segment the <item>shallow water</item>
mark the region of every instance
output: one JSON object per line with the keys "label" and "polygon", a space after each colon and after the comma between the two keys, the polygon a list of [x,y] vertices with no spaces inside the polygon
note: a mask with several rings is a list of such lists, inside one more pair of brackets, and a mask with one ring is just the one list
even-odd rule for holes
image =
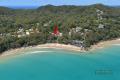
{"label": "shallow water", "polygon": [[[112,46],[112,47],[96,50],[97,51],[85,53],[73,52],[57,49],[42,49],[42,51],[26,52],[29,53],[36,53],[34,54],[29,54],[16,56],[3,59],[0,59],[0,80],[120,80],[120,46]],[[46,51],[48,52],[45,52]]]}

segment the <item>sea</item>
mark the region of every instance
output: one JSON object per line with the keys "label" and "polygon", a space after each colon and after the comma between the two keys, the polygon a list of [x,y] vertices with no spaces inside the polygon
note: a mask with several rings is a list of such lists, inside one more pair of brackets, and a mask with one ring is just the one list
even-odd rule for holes
{"label": "sea", "polygon": [[0,59],[0,80],[120,80],[120,45],[114,45],[112,46],[100,49],[94,50],[96,51],[84,52],[85,53],[79,52],[71,51],[59,49],[43,49],[28,51],[23,54],[23,53],[20,55],[9,56],[5,58]]}

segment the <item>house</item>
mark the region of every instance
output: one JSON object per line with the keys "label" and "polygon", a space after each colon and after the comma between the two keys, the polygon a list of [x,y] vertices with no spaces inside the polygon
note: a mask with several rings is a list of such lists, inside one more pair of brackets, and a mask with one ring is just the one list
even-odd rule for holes
{"label": "house", "polygon": [[98,19],[101,20],[103,19],[102,15],[105,13],[101,10],[98,9],[96,10]]}
{"label": "house", "polygon": [[80,27],[76,27],[75,31],[76,29],[76,33],[77,32],[81,31],[83,29]]}
{"label": "house", "polygon": [[[33,28],[30,29],[28,29],[28,32],[27,32],[28,34],[33,34],[34,32]],[[29,32],[29,33],[28,33]]]}
{"label": "house", "polygon": [[59,26],[55,26],[53,31],[52,35],[57,36],[62,36],[62,33],[59,32],[58,27]]}
{"label": "house", "polygon": [[84,29],[85,32],[88,32],[90,30],[88,29]]}
{"label": "house", "polygon": [[70,32],[69,30],[69,36],[73,35],[72,34],[71,30]]}
{"label": "house", "polygon": [[58,36],[60,32],[59,33],[58,26],[56,26],[55,25],[54,30],[52,34],[56,36]]}
{"label": "house", "polygon": [[47,27],[48,25],[48,23],[46,23],[42,26]]}
{"label": "house", "polygon": [[61,33],[59,33],[59,35],[61,38],[63,34]]}
{"label": "house", "polygon": [[37,27],[35,30],[36,33],[40,33],[40,32]]}
{"label": "house", "polygon": [[23,28],[19,28],[19,30],[17,32],[17,37],[19,38],[25,36],[26,36],[26,35]]}
{"label": "house", "polygon": [[99,29],[103,29],[104,27],[104,25],[103,24],[99,24],[98,27]]}
{"label": "house", "polygon": [[29,30],[26,30],[26,35],[30,35],[30,34]]}
{"label": "house", "polygon": [[75,27],[77,28],[72,28],[69,32],[70,37],[72,33],[76,33],[81,31],[83,29],[80,27]]}
{"label": "house", "polygon": [[18,33],[14,33],[18,35],[17,36],[18,38],[26,36],[29,36],[30,34],[39,33],[39,31],[36,27],[35,31],[33,28],[25,30],[21,28],[16,32]]}
{"label": "house", "polygon": [[26,36],[26,34],[22,33],[24,34],[18,34],[17,37],[20,38]]}
{"label": "house", "polygon": [[101,15],[105,13],[101,10],[97,9],[96,12]]}
{"label": "house", "polygon": [[19,28],[18,33],[23,32],[25,30],[23,28]]}

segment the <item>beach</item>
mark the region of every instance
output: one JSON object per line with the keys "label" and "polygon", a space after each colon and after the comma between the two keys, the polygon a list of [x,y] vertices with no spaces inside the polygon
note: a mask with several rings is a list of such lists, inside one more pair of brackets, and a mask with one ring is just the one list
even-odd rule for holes
{"label": "beach", "polygon": [[[45,43],[47,44],[43,44],[35,46],[24,47],[15,49],[13,49],[3,52],[0,56],[0,57],[11,56],[15,55],[26,54],[24,53],[31,50],[40,49],[46,48],[50,48],[53,49],[51,48],[56,49],[62,49],[72,51],[74,51],[83,52],[81,53],[86,52],[85,50],[79,47],[73,45],[67,44],[69,45],[64,44],[54,43]],[[114,45],[120,45],[120,39],[116,39],[114,40],[102,41],[96,44],[91,46],[88,51],[92,51],[106,47],[108,47]]]}
{"label": "beach", "polygon": [[2,55],[0,57],[11,56],[15,55],[26,54],[24,53],[31,50],[40,49],[48,48],[51,49],[49,48],[54,49],[62,49],[66,50],[73,51],[85,52],[85,50],[83,50],[79,47],[73,45],[69,45],[68,43],[68,45],[55,43],[45,43],[47,44],[43,44],[35,46],[24,47],[13,49],[11,49],[2,53]]}
{"label": "beach", "polygon": [[102,41],[96,44],[91,46],[89,50],[91,51],[95,51],[94,50],[103,48],[112,46],[113,45],[120,45],[120,38],[119,38],[112,40]]}

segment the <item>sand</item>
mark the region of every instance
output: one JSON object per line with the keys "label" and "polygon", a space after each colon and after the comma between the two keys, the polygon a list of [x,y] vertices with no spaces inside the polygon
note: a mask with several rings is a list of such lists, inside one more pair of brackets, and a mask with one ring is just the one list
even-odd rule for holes
{"label": "sand", "polygon": [[[68,43],[68,45],[55,43],[45,43],[47,44],[43,44],[35,46],[25,47],[14,49],[9,50],[4,52],[4,54],[3,52],[1,56],[0,54],[0,57],[9,56],[17,55],[21,54],[25,54],[25,50],[27,52],[28,51],[36,49],[48,48],[61,49],[72,51],[78,51],[84,53],[82,52],[87,52],[79,47],[73,45],[69,45]],[[120,45],[120,38],[117,38],[119,39],[104,41],[102,41],[94,45],[92,45],[88,51],[93,51],[97,49],[102,49],[100,48],[108,47],[114,45]]]}
{"label": "sand", "polygon": [[[74,45],[69,45],[54,43],[46,43],[48,44],[43,44],[35,46],[23,47],[21,48],[13,49],[3,52],[1,56],[0,57],[9,56],[17,55],[21,54],[25,54],[25,52],[32,50],[38,49],[49,48],[58,49],[62,49],[66,50],[73,51],[85,52],[85,50],[83,50],[79,47],[73,46]],[[34,53],[33,52],[33,54],[34,54]]]}
{"label": "sand", "polygon": [[120,38],[119,38],[112,40],[102,41],[96,44],[91,46],[90,51],[93,51],[94,50],[103,48],[112,46],[113,45],[120,45]]}

